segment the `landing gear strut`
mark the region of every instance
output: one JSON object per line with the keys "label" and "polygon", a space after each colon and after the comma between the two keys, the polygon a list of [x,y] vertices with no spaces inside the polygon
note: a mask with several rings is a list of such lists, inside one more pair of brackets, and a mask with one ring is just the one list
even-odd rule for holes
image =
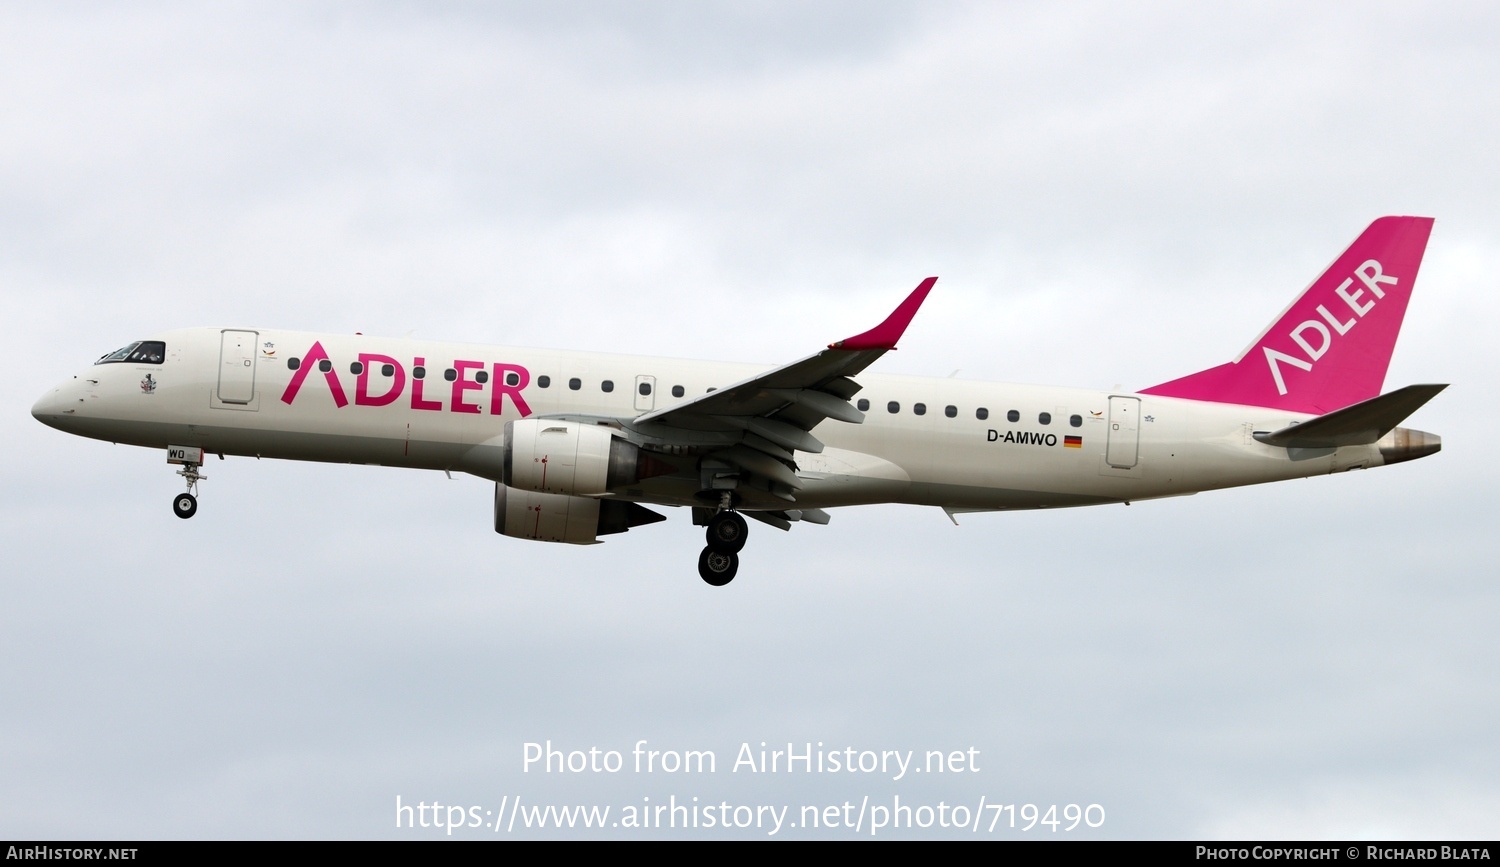
{"label": "landing gear strut", "polygon": [[699,561],[700,577],[711,586],[725,586],[735,577],[739,563],[738,552],[743,549],[747,539],[748,527],[743,517],[721,504],[721,509],[709,519],[706,530],[706,546],[700,554]]}
{"label": "landing gear strut", "polygon": [[193,517],[197,510],[197,502],[194,492],[198,482],[206,477],[198,472],[202,465],[197,463],[188,462],[176,473],[185,478],[187,486],[187,492],[173,497],[173,512],[180,518],[187,519]]}

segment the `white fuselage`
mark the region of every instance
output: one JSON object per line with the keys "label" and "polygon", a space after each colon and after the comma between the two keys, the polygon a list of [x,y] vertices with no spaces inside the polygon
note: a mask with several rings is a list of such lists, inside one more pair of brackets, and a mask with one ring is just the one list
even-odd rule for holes
{"label": "white fuselage", "polygon": [[[101,362],[39,400],[32,413],[51,426],[88,437],[148,447],[193,446],[210,453],[463,471],[499,481],[498,457],[506,422],[537,415],[593,418],[628,430],[633,418],[760,373],[765,366],[257,329],[198,328],[166,332],[150,338],[166,344],[161,363]],[[1277,410],[1127,393],[863,373],[854,403],[867,411],[863,425],[827,420],[813,430],[825,451],[795,454],[799,508],[885,502],[913,503],[966,511],[1061,507],[1159,497],[1382,465],[1377,444],[1301,450],[1267,446],[1251,437],[1308,418]],[[699,483],[693,454],[667,455],[680,472],[644,480],[614,495],[639,502],[694,506]],[[782,505],[746,503],[748,509]]]}

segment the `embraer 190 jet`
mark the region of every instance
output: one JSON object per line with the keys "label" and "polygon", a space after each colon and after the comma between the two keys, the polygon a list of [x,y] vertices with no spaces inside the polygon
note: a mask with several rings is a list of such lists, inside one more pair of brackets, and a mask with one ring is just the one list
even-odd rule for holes
{"label": "embraer 190 jet", "polygon": [[523,539],[584,544],[666,518],[647,506],[687,507],[708,538],[698,560],[702,580],[719,587],[735,577],[750,518],[784,530],[797,523],[828,524],[832,508],[883,502],[935,506],[949,514],[1119,503],[1380,466],[1438,452],[1439,436],[1397,426],[1446,386],[1415,385],[1380,393],[1432,225],[1430,217],[1379,218],[1235,360],[1133,393],[865,373],[897,343],[937,280],[928,277],[879,325],[780,367],[301,332],[251,327],[209,327],[167,331],[130,343],[41,397],[31,413],[48,426],[87,437],[163,450],[187,485],[172,501],[177,516],[191,518],[207,454],[382,465],[469,473],[495,482],[493,516],[496,533]]}

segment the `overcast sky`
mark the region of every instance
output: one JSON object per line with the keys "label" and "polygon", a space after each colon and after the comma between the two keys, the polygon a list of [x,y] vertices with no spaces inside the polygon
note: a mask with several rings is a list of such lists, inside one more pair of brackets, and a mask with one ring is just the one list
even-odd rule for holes
{"label": "overcast sky", "polygon": [[[1496,467],[1482,443],[1500,424],[1494,335],[1500,315],[1500,11],[1492,4],[432,3],[336,4],[11,3],[0,7],[0,289],[11,374],[1,381],[4,490],[0,590],[0,838],[425,838],[442,831],[396,828],[396,800],[498,810],[509,802],[622,807],[669,801],[771,806],[993,804],[1101,804],[1105,824],[1055,837],[1478,837],[1500,835]],[[892,506],[836,511],[829,527],[753,528],[736,582],[716,591],[695,575],[702,534],[684,514],[583,549],[494,535],[488,482],[438,473],[233,459],[208,465],[197,518],[180,522],[167,507],[181,483],[158,452],[69,437],[30,418],[31,403],[104,352],[168,327],[252,325],[781,364],[873,324],[927,274],[941,281],[883,371],[1104,388],[1146,386],[1231,359],[1373,218],[1421,214],[1438,220],[1386,386],[1454,383],[1407,424],[1443,435],[1442,454],[1392,468],[1118,507],[946,518],[939,510]],[[975,750],[977,770],[937,775],[731,773],[741,743],[869,750]],[[563,750],[714,750],[716,774],[526,773],[524,744],[549,741]],[[751,830],[605,831],[612,836],[765,836]],[[841,840],[852,831],[784,829],[779,835]]]}

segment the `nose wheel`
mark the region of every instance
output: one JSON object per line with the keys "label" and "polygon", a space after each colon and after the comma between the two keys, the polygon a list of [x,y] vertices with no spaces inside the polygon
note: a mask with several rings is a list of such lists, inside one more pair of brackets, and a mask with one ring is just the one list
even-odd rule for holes
{"label": "nose wheel", "polygon": [[198,506],[194,492],[199,481],[207,477],[197,471],[202,467],[199,463],[186,462],[177,474],[185,478],[187,491],[174,497],[172,506],[174,514],[179,518],[186,519],[193,517],[196,513]]}
{"label": "nose wheel", "polygon": [[195,495],[188,493],[184,493],[176,496],[173,501],[173,511],[180,518],[186,519],[193,517],[197,510],[197,501]]}
{"label": "nose wheel", "polygon": [[706,529],[706,545],[699,557],[699,576],[709,585],[717,587],[727,585],[735,576],[739,563],[739,554],[747,540],[748,528],[744,518],[732,511],[726,509],[718,512],[710,519]]}

